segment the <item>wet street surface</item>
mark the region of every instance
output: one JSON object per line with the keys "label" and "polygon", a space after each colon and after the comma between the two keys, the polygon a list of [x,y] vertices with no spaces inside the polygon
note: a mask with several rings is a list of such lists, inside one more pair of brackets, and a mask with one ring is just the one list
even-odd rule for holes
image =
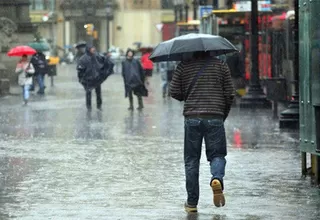
{"label": "wet street surface", "polygon": [[272,118],[272,110],[262,110],[252,111],[233,108],[230,116],[226,122],[226,128],[228,143],[228,152],[225,182],[226,206],[222,208],[215,208],[212,203],[212,192],[209,186],[210,172],[204,153],[201,160],[200,185],[200,200],[197,215],[187,215],[182,208],[186,198],[184,178],[183,149],[183,129],[182,104],[172,99],[162,99],[160,75],[155,74],[150,83],[150,96],[144,100],[145,109],[140,112],[136,110],[132,113],[128,111],[128,100],[124,98],[123,80],[120,75],[113,75],[103,85],[103,111],[99,111],[94,108],[90,114],[85,109],[84,92],[76,77],[74,66],[61,66],[53,88],[47,80],[47,95],[43,97],[33,95],[28,106],[22,106],[21,96],[16,95],[0,98],[0,219],[42,220],[51,219],[57,220],[72,219],[153,220],[185,220],[189,219],[210,220],[229,220],[296,219],[315,220],[320,219],[320,189],[310,186],[310,178],[301,178],[298,134],[291,132],[281,132],[278,128],[280,123]]}

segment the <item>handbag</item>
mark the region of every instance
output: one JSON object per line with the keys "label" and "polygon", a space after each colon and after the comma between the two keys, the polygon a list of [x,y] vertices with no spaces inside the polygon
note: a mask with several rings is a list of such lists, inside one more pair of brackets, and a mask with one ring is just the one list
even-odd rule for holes
{"label": "handbag", "polygon": [[209,63],[209,59],[208,58],[205,64],[194,77],[187,90],[187,93],[186,93],[184,101],[186,102],[191,92],[191,91],[200,75],[201,75]]}
{"label": "handbag", "polygon": [[33,73],[29,73],[28,70],[30,67],[30,61],[25,71],[26,78],[27,77],[31,77],[35,74]]}

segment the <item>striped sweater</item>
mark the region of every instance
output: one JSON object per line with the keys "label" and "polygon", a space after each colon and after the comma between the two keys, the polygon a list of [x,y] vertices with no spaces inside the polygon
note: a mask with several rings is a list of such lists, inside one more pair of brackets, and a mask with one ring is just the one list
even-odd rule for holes
{"label": "striped sweater", "polygon": [[[213,58],[198,78],[191,91],[184,105],[184,109],[183,116],[202,115],[220,115],[227,119],[234,97],[234,90],[230,72],[228,66],[220,60],[216,58]],[[177,67],[170,85],[170,92],[172,97],[183,102],[189,86],[195,76],[205,64],[207,62],[204,58],[200,60],[182,61]]]}

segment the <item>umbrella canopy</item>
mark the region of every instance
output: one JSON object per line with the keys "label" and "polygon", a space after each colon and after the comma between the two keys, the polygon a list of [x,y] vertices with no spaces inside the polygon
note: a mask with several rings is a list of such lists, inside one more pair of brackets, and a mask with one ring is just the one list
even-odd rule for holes
{"label": "umbrella canopy", "polygon": [[32,55],[36,53],[36,52],[37,51],[32,48],[28,46],[18,46],[13,48],[6,54],[9,56],[19,56],[28,55]]}
{"label": "umbrella canopy", "polygon": [[81,41],[77,43],[75,47],[78,49],[84,47],[86,47],[87,43],[85,41]]}
{"label": "umbrella canopy", "polygon": [[183,35],[161,43],[156,47],[150,57],[153,62],[172,61],[179,61],[183,60],[186,55],[189,55],[199,51],[210,52],[213,56],[217,56],[228,53],[234,52],[238,52],[237,48],[231,43],[226,39],[220,36],[205,34],[196,34],[192,33],[192,34]]}
{"label": "umbrella canopy", "polygon": [[36,42],[32,42],[28,43],[29,46],[38,51],[45,52],[45,51],[49,51],[50,49],[49,45],[45,42],[40,42],[34,41]]}
{"label": "umbrella canopy", "polygon": [[141,46],[139,49],[140,52],[152,52],[154,48],[155,47],[150,45],[148,46]]}

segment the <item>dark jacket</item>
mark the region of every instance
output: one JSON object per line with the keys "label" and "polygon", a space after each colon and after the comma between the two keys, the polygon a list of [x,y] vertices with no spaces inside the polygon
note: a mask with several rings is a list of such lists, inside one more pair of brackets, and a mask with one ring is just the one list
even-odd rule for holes
{"label": "dark jacket", "polygon": [[244,66],[244,62],[241,58],[240,54],[238,53],[233,53],[232,55],[228,55],[226,59],[226,63],[227,63],[230,70],[231,76],[234,78],[244,77],[245,68]]}
{"label": "dark jacket", "polygon": [[77,66],[78,76],[79,82],[83,85],[86,90],[88,89],[92,89],[98,86],[99,85],[98,81],[100,80],[100,74],[102,74],[104,70],[105,64],[105,58],[101,55],[97,53],[95,54],[91,54],[89,50],[90,50],[90,47],[87,47],[86,52],[79,60]]}
{"label": "dark jacket", "polygon": [[49,68],[45,55],[41,52],[39,52],[32,56],[30,63],[31,62],[35,69],[35,74],[38,75],[40,74],[43,75],[47,74],[49,72]]}
{"label": "dark jacket", "polygon": [[125,88],[125,97],[127,97],[129,92],[130,92],[136,88],[141,86],[144,85],[144,78],[145,80],[144,72],[141,65],[139,61],[133,58],[132,60],[126,59],[126,60],[122,62],[122,75],[124,80]]}
{"label": "dark jacket", "polygon": [[[199,115],[219,115],[225,118],[228,116],[234,97],[234,90],[229,69],[227,65],[222,61],[216,58],[211,58],[203,72],[198,78],[191,91],[184,105],[184,116]],[[186,95],[189,86],[195,76],[206,63],[207,59],[200,59],[198,60],[184,61],[179,64],[176,69],[171,82],[170,91],[172,97],[180,101],[183,101]]]}

